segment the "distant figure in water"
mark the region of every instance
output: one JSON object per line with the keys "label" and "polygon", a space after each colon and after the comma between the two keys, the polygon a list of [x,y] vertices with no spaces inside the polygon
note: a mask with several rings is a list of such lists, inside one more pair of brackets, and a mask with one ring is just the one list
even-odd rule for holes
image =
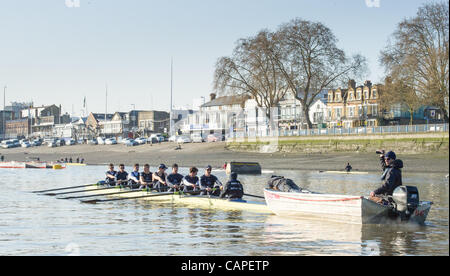
{"label": "distant figure in water", "polygon": [[351,167],[350,163],[348,163],[345,169],[346,172],[350,172],[352,169],[352,165]]}
{"label": "distant figure in water", "polygon": [[1,160],[3,163],[4,159],[4,156],[2,154],[1,156]]}

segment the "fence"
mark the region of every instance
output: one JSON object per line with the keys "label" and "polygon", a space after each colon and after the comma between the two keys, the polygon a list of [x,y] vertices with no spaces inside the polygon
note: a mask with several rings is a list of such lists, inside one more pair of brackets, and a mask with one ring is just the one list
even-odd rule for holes
{"label": "fence", "polygon": [[248,133],[250,132],[241,131],[230,133],[229,138],[260,137],[269,136],[324,136],[328,135],[332,136],[339,135],[350,135],[391,134],[419,133],[442,132],[449,132],[449,123],[445,124],[435,124],[413,125],[382,126],[374,127],[367,127],[345,128],[338,127],[332,128],[313,129],[295,130],[279,130],[273,134],[269,135],[268,131],[255,133],[256,132]]}

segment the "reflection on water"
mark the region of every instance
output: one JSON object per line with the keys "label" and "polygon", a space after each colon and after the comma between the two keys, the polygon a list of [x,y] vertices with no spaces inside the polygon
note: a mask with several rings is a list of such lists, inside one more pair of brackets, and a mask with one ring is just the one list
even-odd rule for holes
{"label": "reflection on water", "polygon": [[[448,255],[448,205],[448,182],[443,175],[436,174],[422,175],[410,174],[404,175],[404,184],[418,186],[422,200],[434,201],[426,226],[398,225],[360,225],[282,218],[274,215],[258,214],[242,211],[226,211],[191,208],[162,203],[137,201],[120,201],[94,205],[81,204],[76,200],[60,200],[50,197],[33,194],[26,191],[93,183],[104,176],[105,167],[73,167],[62,171],[44,170],[2,170],[0,202],[0,254],[5,255],[221,255]],[[290,171],[274,172],[291,178],[300,186],[318,192],[358,195],[366,195],[379,184],[379,175],[333,175],[316,172]],[[256,176],[240,176],[241,181],[245,184],[246,193],[260,195],[270,175]],[[223,183],[226,179],[225,173],[215,173]],[[180,173],[188,173],[185,167]]]}

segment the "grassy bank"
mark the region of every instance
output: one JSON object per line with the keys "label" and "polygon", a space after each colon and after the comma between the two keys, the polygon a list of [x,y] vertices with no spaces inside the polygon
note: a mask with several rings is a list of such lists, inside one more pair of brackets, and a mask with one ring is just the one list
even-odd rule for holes
{"label": "grassy bank", "polygon": [[416,153],[449,152],[449,140],[448,133],[439,137],[433,136],[429,137],[419,136],[421,137],[401,136],[396,137],[392,135],[386,136],[381,135],[377,137],[372,136],[368,137],[363,136],[343,137],[298,138],[290,137],[281,137],[276,140],[243,140],[227,143],[227,149],[235,151],[266,152],[264,151],[298,153],[320,153],[343,152],[373,152],[379,149],[392,149],[400,153]]}

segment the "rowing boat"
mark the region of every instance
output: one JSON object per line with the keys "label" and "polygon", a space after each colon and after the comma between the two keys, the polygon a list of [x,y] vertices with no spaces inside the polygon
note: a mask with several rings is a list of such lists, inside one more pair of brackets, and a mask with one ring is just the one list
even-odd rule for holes
{"label": "rowing boat", "polygon": [[[397,219],[401,214],[393,210],[392,206],[378,204],[362,196],[354,196],[330,194],[310,193],[288,193],[265,189],[264,193],[267,205],[271,211],[280,216],[325,220],[329,221],[356,224],[380,224],[390,222]],[[407,220],[413,222],[420,224],[424,224],[432,204],[431,202],[421,201],[415,209],[411,213]]]}
{"label": "rowing boat", "polygon": [[[131,193],[109,195],[109,197],[120,198],[142,197],[140,199],[145,201],[160,202],[169,202],[175,204],[194,206],[203,208],[207,208],[227,210],[241,210],[259,213],[273,214],[272,213],[264,202],[259,202],[243,200],[237,200],[223,199],[211,196],[187,195],[180,193],[175,193],[167,195],[158,195],[158,192],[151,192],[143,190],[144,191],[138,191]],[[101,194],[116,193],[122,191],[126,192],[131,190],[126,188],[125,189],[115,188],[108,190],[95,190],[107,187],[101,185],[94,189],[85,188],[91,194]]]}
{"label": "rowing boat", "polygon": [[344,171],[320,171],[320,173],[337,174],[344,174],[361,175],[366,175],[370,173],[366,172],[352,171],[349,172],[345,171]]}
{"label": "rowing boat", "polygon": [[66,166],[87,166],[87,164],[83,163],[65,163]]}

